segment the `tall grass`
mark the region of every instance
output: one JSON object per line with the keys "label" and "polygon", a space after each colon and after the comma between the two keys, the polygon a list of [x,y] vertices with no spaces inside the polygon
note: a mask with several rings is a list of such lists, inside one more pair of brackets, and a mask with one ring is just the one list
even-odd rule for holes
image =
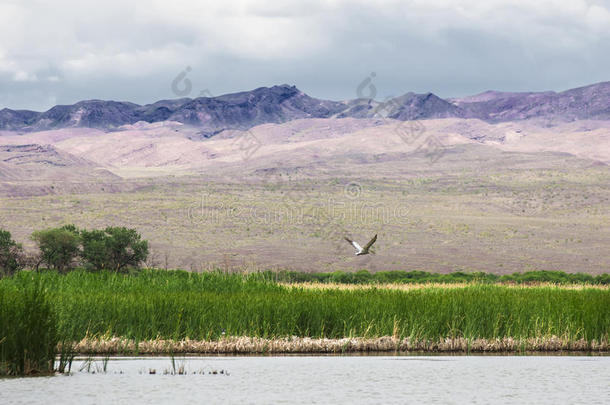
{"label": "tall grass", "polygon": [[24,274],[12,283],[0,282],[0,375],[28,375],[52,372],[58,338],[56,318],[51,304],[41,282],[40,277],[29,274]]}
{"label": "tall grass", "polygon": [[490,284],[495,283],[527,284],[545,282],[559,284],[568,284],[581,283],[603,285],[610,285],[610,274],[606,273],[595,276],[584,273],[568,273],[560,271],[532,271],[502,275],[484,272],[454,272],[445,274],[421,271],[383,271],[371,273],[366,270],[362,270],[354,272],[346,272],[340,271],[330,272],[308,273],[293,271],[282,271],[276,272],[266,271],[261,274],[267,279],[291,283],[296,282],[323,282],[352,284],[385,283],[458,283],[470,282]]}
{"label": "tall grass", "polygon": [[[227,335],[270,338],[290,336],[338,338],[352,336],[372,337],[383,336],[410,337],[419,339],[466,338],[522,338],[558,336],[567,340],[607,341],[610,331],[610,290],[589,288],[574,290],[548,286],[528,288],[514,288],[497,285],[476,284],[457,289],[434,287],[403,291],[377,288],[349,290],[333,289],[309,289],[279,285],[259,275],[228,275],[216,273],[197,274],[177,271],[142,271],[137,276],[77,271],[66,275],[48,272],[41,275],[41,280],[49,292],[57,317],[59,338],[77,341],[85,337],[117,336],[138,340],[157,339],[218,339],[224,329]],[[0,281],[1,291],[15,291],[15,285],[37,283],[26,272]],[[23,316],[17,321],[27,322]]]}

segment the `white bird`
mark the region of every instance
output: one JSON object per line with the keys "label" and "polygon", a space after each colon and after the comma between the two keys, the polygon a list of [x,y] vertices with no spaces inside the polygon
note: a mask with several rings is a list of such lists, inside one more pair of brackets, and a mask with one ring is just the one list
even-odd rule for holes
{"label": "white bird", "polygon": [[363,247],[365,248],[362,247],[356,242],[352,240],[345,236],[345,240],[349,242],[357,251],[356,256],[369,254],[369,250],[373,244],[374,244],[377,239],[377,234]]}

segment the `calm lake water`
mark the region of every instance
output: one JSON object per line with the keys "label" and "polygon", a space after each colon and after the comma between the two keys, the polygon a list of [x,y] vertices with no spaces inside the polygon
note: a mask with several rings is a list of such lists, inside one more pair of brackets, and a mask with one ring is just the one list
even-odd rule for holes
{"label": "calm lake water", "polygon": [[[102,358],[96,358],[87,370],[85,361],[79,360],[73,364],[71,376],[0,379],[0,404],[9,404],[276,404],[314,403],[323,404],[384,403],[419,404],[610,404],[610,357],[594,356],[286,356],[282,357],[183,357],[175,358],[175,368],[184,367],[188,375],[163,375],[174,368],[169,357],[136,358],[110,358],[104,374]],[[148,374],[150,369],[157,370],[155,375]]]}

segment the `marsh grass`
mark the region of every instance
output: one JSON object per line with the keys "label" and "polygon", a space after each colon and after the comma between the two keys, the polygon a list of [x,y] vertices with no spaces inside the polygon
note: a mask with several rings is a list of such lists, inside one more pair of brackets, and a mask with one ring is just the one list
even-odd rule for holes
{"label": "marsh grass", "polygon": [[[472,284],[457,288],[437,286],[406,290],[371,287],[360,289],[313,289],[296,285],[288,287],[268,280],[258,274],[245,275],[214,273],[197,274],[179,271],[143,271],[136,275],[76,272],[65,275],[49,272],[41,274],[40,281],[46,287],[57,318],[57,332],[62,340],[78,342],[84,339],[107,341],[114,337],[132,342],[130,347],[118,348],[118,352],[137,352],[141,341],[155,341],[168,346],[158,352],[172,353],[172,342],[190,339],[196,341],[224,341],[226,335],[271,340],[292,337],[322,339],[371,339],[390,336],[400,342],[407,338],[414,342],[439,342],[445,339],[473,341],[477,340],[512,339],[518,341],[560,339],[566,348],[578,341],[588,347],[608,341],[610,329],[610,290],[597,288],[568,289],[556,286],[517,288],[498,285]],[[24,273],[0,281],[1,291],[15,291],[17,284],[39,289],[30,274]]]}
{"label": "marsh grass", "polygon": [[80,372],[85,372],[93,374],[106,374],[107,372],[109,357],[108,355],[104,356],[99,362],[94,357],[90,356],[85,359],[81,365],[79,369]]}
{"label": "marsh grass", "polygon": [[378,284],[394,285],[409,284],[425,284],[429,283],[453,285],[467,283],[492,284],[494,283],[524,285],[539,284],[576,285],[610,285],[610,274],[604,273],[596,276],[584,273],[568,273],[560,271],[531,271],[502,275],[485,272],[466,272],[458,271],[450,273],[440,273],[421,271],[380,271],[372,273],[366,270],[351,272],[338,271],[332,272],[322,272],[308,273],[282,270],[277,272],[265,271],[260,274],[267,279],[287,283],[323,283],[355,285]]}
{"label": "marsh grass", "polygon": [[74,342],[63,339],[58,345],[56,353],[57,355],[57,367],[55,371],[59,373],[66,374],[70,374],[73,362],[77,354]]}
{"label": "marsh grass", "polygon": [[57,320],[54,310],[39,276],[30,274],[15,279],[13,283],[0,283],[0,375],[28,375],[45,374],[53,372],[55,352],[58,343]]}

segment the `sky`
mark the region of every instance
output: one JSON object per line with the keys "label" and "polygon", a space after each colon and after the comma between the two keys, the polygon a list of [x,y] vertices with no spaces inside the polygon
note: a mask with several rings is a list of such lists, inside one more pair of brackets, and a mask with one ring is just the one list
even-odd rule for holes
{"label": "sky", "polygon": [[409,92],[432,92],[442,97],[464,96],[489,90],[516,91],[563,90],[602,81],[610,81],[610,0],[327,0],[312,0],[132,1],[0,0],[0,108],[45,110],[57,104],[69,104],[86,99],[109,99],[146,104],[162,99],[216,95],[284,83],[294,85],[313,97],[337,100],[368,96],[381,100]]}

